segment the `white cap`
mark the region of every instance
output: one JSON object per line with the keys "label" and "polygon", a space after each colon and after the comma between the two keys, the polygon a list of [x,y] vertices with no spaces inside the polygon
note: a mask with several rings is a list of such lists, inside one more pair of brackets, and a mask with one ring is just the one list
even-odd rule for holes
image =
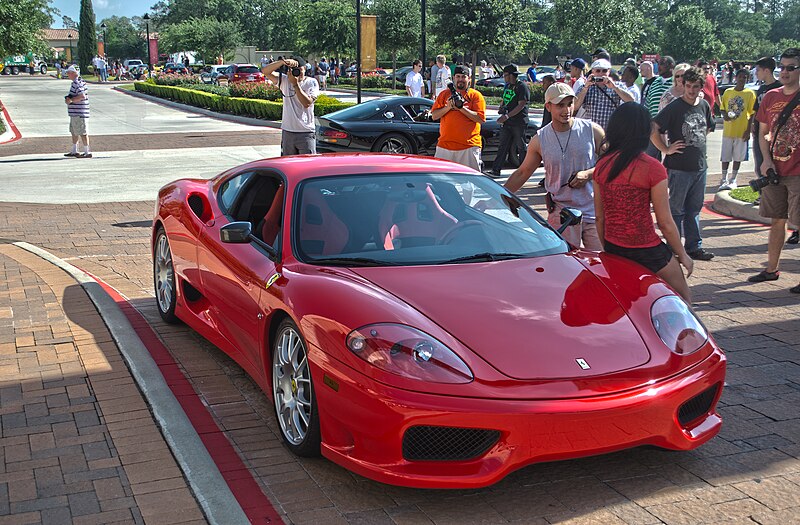
{"label": "white cap", "polygon": [[595,69],[596,68],[601,69],[605,69],[609,70],[612,68],[611,64],[608,60],[604,59],[600,58],[602,59],[595,60],[591,65],[591,69]]}
{"label": "white cap", "polygon": [[78,71],[75,65],[71,65],[67,68],[67,72],[73,72],[78,73]]}

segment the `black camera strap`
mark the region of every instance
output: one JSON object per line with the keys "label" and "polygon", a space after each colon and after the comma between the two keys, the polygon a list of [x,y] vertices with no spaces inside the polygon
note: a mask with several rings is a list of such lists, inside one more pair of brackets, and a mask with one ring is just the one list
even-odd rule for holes
{"label": "black camera strap", "polygon": [[613,103],[615,108],[617,108],[619,104],[619,101],[614,99],[614,98],[607,93],[605,89],[603,89],[595,84],[593,84],[593,87],[595,87],[607,98]]}
{"label": "black camera strap", "polygon": [[798,90],[794,96],[784,108],[776,120],[775,130],[772,134],[770,145],[770,156],[774,158],[774,148],[777,141],[776,140],[778,134],[788,121],[793,111],[800,103],[800,90]]}

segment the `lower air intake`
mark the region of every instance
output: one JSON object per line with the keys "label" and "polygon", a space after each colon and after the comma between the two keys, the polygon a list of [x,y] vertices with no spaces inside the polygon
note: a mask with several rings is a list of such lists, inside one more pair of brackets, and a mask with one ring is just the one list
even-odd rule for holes
{"label": "lower air intake", "polygon": [[680,406],[678,416],[679,423],[684,426],[696,419],[708,413],[711,408],[713,402],[717,395],[719,388],[718,384],[709,388],[686,402]]}
{"label": "lower air intake", "polygon": [[480,456],[490,449],[500,438],[500,432],[495,430],[476,429],[452,427],[416,426],[408,429],[403,438],[403,456],[406,460],[417,461],[463,461],[472,459]]}

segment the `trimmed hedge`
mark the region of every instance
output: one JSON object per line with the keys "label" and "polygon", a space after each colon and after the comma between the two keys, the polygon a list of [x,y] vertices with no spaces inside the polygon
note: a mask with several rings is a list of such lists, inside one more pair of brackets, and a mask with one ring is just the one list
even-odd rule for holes
{"label": "trimmed hedge", "polygon": [[[3,118],[0,118],[0,134],[1,134],[5,133],[6,129],[5,123]],[[2,113],[2,111],[3,107],[2,102],[0,102],[0,113]]]}
{"label": "trimmed hedge", "polygon": [[[209,109],[213,111],[222,112],[268,120],[280,120],[282,115],[282,100],[275,101],[237,97],[231,97],[184,87],[157,85],[146,82],[135,82],[134,87],[136,91],[198,107]],[[315,115],[320,116],[352,106],[353,104],[340,102],[333,98],[322,95],[317,100],[315,104]]]}

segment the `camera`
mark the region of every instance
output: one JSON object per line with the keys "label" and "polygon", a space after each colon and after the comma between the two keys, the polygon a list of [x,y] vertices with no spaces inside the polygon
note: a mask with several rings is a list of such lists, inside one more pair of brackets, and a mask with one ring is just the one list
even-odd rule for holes
{"label": "camera", "polygon": [[591,82],[599,83],[604,81],[604,77],[600,76],[592,76],[591,78]]}
{"label": "camera", "polygon": [[465,101],[462,95],[457,90],[454,84],[451,81],[447,86],[451,93],[450,99],[452,99],[456,108],[461,109],[464,105]]}
{"label": "camera", "polygon": [[774,185],[778,185],[780,181],[778,174],[771,168],[767,170],[766,175],[758,178],[749,182],[749,184],[753,191],[759,192],[765,187],[771,184]]}

